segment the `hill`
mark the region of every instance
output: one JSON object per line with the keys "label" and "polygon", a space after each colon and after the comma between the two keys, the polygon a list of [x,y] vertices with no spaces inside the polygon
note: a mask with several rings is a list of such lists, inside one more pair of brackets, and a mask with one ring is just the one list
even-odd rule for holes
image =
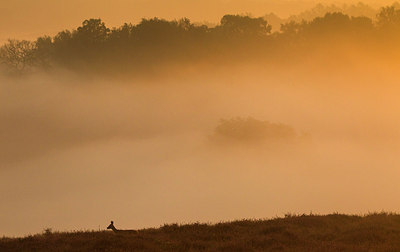
{"label": "hill", "polygon": [[41,234],[19,238],[0,238],[0,251],[400,251],[400,214],[379,213],[362,216],[352,215],[332,214],[323,216],[317,215],[287,215],[283,218],[278,218],[266,220],[244,220],[225,223],[212,224],[202,224],[198,223],[185,225],[172,224],[163,226],[157,229],[153,228],[140,230],[137,234],[117,235],[109,231],[59,233],[48,230]]}

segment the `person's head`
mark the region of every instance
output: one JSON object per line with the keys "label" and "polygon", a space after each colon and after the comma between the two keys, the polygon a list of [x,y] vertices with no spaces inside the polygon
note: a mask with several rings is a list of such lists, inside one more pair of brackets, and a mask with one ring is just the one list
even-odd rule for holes
{"label": "person's head", "polygon": [[113,221],[111,221],[111,224],[106,228],[109,229],[113,229],[114,228]]}

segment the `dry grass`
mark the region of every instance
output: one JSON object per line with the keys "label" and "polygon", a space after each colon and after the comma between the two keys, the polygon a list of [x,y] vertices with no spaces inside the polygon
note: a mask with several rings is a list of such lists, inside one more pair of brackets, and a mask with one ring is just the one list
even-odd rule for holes
{"label": "dry grass", "polygon": [[165,225],[157,229],[145,229],[134,235],[116,235],[111,232],[80,232],[62,233],[47,231],[42,234],[20,238],[0,238],[0,251],[400,251],[400,215],[388,213],[376,213],[363,216],[333,214],[324,216],[314,215],[286,215],[286,217],[267,220],[245,220],[211,225],[198,223],[186,225]]}

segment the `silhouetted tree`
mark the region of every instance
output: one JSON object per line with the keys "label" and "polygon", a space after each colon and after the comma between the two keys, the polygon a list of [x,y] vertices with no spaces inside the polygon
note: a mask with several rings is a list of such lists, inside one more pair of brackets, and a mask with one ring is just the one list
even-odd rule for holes
{"label": "silhouetted tree", "polygon": [[352,26],[353,30],[364,31],[371,31],[374,29],[374,25],[372,19],[369,18],[364,16],[360,16],[358,17],[351,17]]}
{"label": "silhouetted tree", "polygon": [[60,32],[53,38],[54,58],[54,61],[57,63],[65,66],[70,64],[72,60],[75,56],[75,52],[73,51],[72,34],[69,30],[65,30]]}
{"label": "silhouetted tree", "polygon": [[[352,39],[358,43],[374,40],[385,40],[388,34],[400,34],[400,10],[395,6],[390,6],[381,9],[375,24],[370,17],[359,16],[354,17],[338,12],[327,13],[323,16],[306,21],[292,21],[282,24],[279,32],[271,33],[271,25],[263,18],[256,18],[240,15],[225,15],[217,26],[196,25],[186,18],[170,21],[158,18],[142,19],[140,23],[134,25],[126,23],[117,28],[109,29],[101,19],[86,19],[77,29],[61,31],[54,37],[40,37],[34,42],[10,40],[0,49],[0,59],[2,63],[15,70],[20,71],[34,65],[48,67],[52,65],[65,67],[80,71],[91,70],[104,72],[108,69],[123,69],[128,71],[148,68],[155,65],[159,62],[187,60],[191,61],[208,57],[212,57],[226,61],[254,58],[258,59],[269,58],[289,58],[296,54],[301,58],[318,44],[323,45],[327,42]],[[327,8],[320,6],[313,11],[337,10],[334,6]],[[363,9],[365,13],[369,13],[363,4],[351,7]],[[391,36],[390,40],[396,44],[398,40]],[[347,8],[348,13],[354,11]]]}
{"label": "silhouetted tree", "polygon": [[292,40],[299,36],[311,38],[321,38],[335,36],[338,38],[345,38],[351,36],[353,37],[361,34],[365,34],[375,28],[371,19],[366,17],[350,17],[341,13],[328,13],[323,17],[319,17],[309,22],[303,21],[299,23],[292,21],[281,26],[281,31],[282,35],[289,36]]}
{"label": "silhouetted tree", "polygon": [[35,63],[39,66],[47,68],[50,67],[54,54],[54,45],[51,37],[47,36],[43,36],[45,37],[40,37],[36,40],[35,45],[36,43],[35,58]]}
{"label": "silhouetted tree", "polygon": [[122,27],[112,29],[109,35],[109,40],[113,42],[113,43],[124,44],[129,43],[133,38],[133,37],[135,26],[131,24],[125,23],[121,26]]}
{"label": "silhouetted tree", "polygon": [[190,22],[184,22],[180,23],[177,21],[169,21],[162,19],[154,18],[152,19],[144,19],[135,27],[134,32],[134,36],[137,41],[142,44],[144,43],[148,44],[149,43],[156,45],[165,45],[169,43],[178,42],[183,36],[185,31],[190,28]]}
{"label": "silhouetted tree", "polygon": [[97,45],[106,41],[109,33],[110,29],[106,27],[104,21],[103,23],[101,19],[90,19],[83,22],[81,27],[78,27],[76,33],[72,34],[75,36],[73,36],[80,44],[84,44],[86,46],[93,46]]}
{"label": "silhouetted tree", "polygon": [[395,6],[389,6],[391,7],[386,7],[382,8],[380,12],[377,15],[377,23],[378,27],[382,28],[391,29],[396,29],[400,30],[400,9],[396,9]]}
{"label": "silhouetted tree", "polygon": [[234,15],[225,15],[221,20],[220,26],[216,28],[220,30],[225,34],[229,36],[246,36],[250,37],[265,36],[271,32],[271,26],[267,22],[267,21],[262,18],[252,18],[248,16]]}
{"label": "silhouetted tree", "polygon": [[307,31],[317,36],[320,34],[330,34],[334,33],[347,31],[348,28],[349,30],[351,20],[349,16],[348,15],[344,15],[343,13],[336,12],[334,13],[328,13],[323,17],[318,17],[314,19],[314,20],[310,22],[307,28]]}
{"label": "silhouetted tree", "polygon": [[298,35],[304,28],[306,24],[304,20],[303,23],[298,23],[294,21],[291,21],[287,23],[281,25],[280,30],[282,33],[287,35],[294,36]]}
{"label": "silhouetted tree", "polygon": [[32,42],[24,40],[18,40],[10,39],[7,43],[0,48],[0,61],[13,71],[21,72],[27,70],[27,68],[33,66],[35,58],[35,54],[36,44]]}

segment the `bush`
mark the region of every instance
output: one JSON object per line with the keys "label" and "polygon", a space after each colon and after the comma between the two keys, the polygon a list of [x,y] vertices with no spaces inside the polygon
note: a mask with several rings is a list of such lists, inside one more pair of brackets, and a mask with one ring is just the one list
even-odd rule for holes
{"label": "bush", "polygon": [[227,141],[241,143],[274,143],[291,142],[298,138],[298,137],[294,129],[290,126],[283,124],[277,123],[273,123],[266,121],[259,120],[249,117],[245,119],[238,117],[237,118],[227,119],[221,119],[219,125],[215,128],[213,138],[222,141]]}

